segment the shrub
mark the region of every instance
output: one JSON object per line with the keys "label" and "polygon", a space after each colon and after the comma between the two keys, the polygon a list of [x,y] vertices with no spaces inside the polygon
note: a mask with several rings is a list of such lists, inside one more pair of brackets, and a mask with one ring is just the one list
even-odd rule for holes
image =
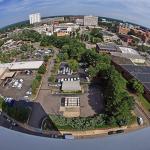
{"label": "shrub", "polygon": [[46,70],[46,68],[43,64],[38,70],[38,73],[41,74],[45,74]]}
{"label": "shrub", "polygon": [[86,117],[72,118],[66,118],[62,116],[52,115],[50,115],[50,118],[52,121],[56,126],[57,127],[60,129],[65,130],[63,129],[74,130],[84,130],[93,129],[105,127],[104,115],[99,115],[92,117],[88,117],[84,118]]}

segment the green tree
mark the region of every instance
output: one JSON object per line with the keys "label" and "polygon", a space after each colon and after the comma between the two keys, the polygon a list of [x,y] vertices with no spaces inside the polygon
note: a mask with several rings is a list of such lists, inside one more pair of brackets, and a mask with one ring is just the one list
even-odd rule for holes
{"label": "green tree", "polygon": [[4,43],[4,41],[2,40],[0,40],[0,48]]}
{"label": "green tree", "polygon": [[32,93],[35,94],[36,94],[36,91],[39,85],[39,81],[36,79],[35,78],[32,82],[31,89],[32,87]]}
{"label": "green tree", "polygon": [[109,76],[107,85],[105,91],[105,108],[106,114],[107,114],[109,118],[108,119],[110,123],[112,121],[110,121],[113,117],[113,119],[116,123],[117,124],[121,126],[123,125],[127,125],[131,120],[132,118],[131,111],[133,108],[133,104],[134,104],[132,96],[131,98],[126,91],[126,82],[122,76],[112,67],[109,73]]}
{"label": "green tree", "polygon": [[78,70],[79,66],[78,62],[76,60],[72,59],[68,61],[68,64],[71,70],[73,70],[75,72]]}
{"label": "green tree", "polygon": [[132,79],[129,83],[132,89],[138,94],[139,94],[139,95],[144,93],[144,88],[142,84],[137,80],[136,79]]}
{"label": "green tree", "polygon": [[38,73],[41,74],[45,74],[46,70],[46,69],[45,65],[43,65],[38,69]]}
{"label": "green tree", "polygon": [[49,56],[45,55],[44,57],[44,61],[45,63],[48,62],[49,58]]}
{"label": "green tree", "polygon": [[35,79],[39,81],[40,82],[42,78],[43,77],[39,74],[37,74]]}

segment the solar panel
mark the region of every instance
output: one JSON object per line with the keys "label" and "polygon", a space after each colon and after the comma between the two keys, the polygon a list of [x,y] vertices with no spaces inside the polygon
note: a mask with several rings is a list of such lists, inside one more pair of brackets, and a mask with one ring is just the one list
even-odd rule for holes
{"label": "solar panel", "polygon": [[149,91],[150,89],[150,83],[144,83],[144,85]]}
{"label": "solar panel", "polygon": [[121,65],[122,67],[123,68],[127,71],[134,77],[138,80],[149,90],[150,90],[150,67],[146,66],[142,66],[128,65]]}
{"label": "solar panel", "polygon": [[130,72],[132,72],[139,73],[137,72],[141,73],[150,73],[150,67],[146,66],[142,66],[128,65],[121,65],[124,69]]}
{"label": "solar panel", "polygon": [[142,82],[150,82],[150,74],[144,74],[138,73],[134,75],[136,78]]}

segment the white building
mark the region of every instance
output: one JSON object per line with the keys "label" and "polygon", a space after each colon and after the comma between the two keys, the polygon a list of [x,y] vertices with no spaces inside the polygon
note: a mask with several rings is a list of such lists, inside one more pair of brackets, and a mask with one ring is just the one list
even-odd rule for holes
{"label": "white building", "polygon": [[98,17],[94,16],[84,16],[84,26],[97,26],[98,24]]}
{"label": "white building", "polygon": [[41,22],[41,17],[40,13],[36,13],[34,14],[30,14],[29,17],[30,24],[38,23]]}
{"label": "white building", "polygon": [[79,25],[84,25],[84,20],[82,19],[76,19],[76,24]]}
{"label": "white building", "polygon": [[0,64],[0,68],[7,68],[11,71],[15,70],[19,71],[24,70],[35,70],[39,69],[40,65],[41,67],[43,63],[43,61],[26,61],[22,62],[16,62],[8,63]]}

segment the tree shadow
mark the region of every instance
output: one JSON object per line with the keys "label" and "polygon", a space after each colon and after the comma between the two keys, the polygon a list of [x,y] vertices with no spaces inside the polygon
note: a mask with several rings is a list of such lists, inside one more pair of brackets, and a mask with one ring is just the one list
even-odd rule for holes
{"label": "tree shadow", "polygon": [[96,114],[99,114],[104,113],[105,108],[104,105],[105,105],[104,102],[103,90],[102,89],[103,87],[101,86],[101,82],[98,78],[98,81],[97,79],[93,79],[91,82],[90,86],[89,84],[88,96],[89,100],[88,102],[89,104]]}
{"label": "tree shadow", "polygon": [[[61,135],[61,134],[56,126],[50,118],[48,114],[47,114],[43,108],[40,103],[36,102],[27,101],[23,99],[24,100],[15,101],[13,107],[18,106],[16,107],[21,107],[28,108],[32,111],[31,112],[29,115],[28,122],[27,120],[27,125],[29,125],[29,128],[35,129],[35,131],[41,131],[42,133],[43,129],[42,125],[45,124],[45,125],[47,128],[45,128],[47,132],[56,131],[55,134],[60,135]],[[43,122],[45,122],[46,119],[46,124]],[[49,128],[48,130],[48,126]]]}

